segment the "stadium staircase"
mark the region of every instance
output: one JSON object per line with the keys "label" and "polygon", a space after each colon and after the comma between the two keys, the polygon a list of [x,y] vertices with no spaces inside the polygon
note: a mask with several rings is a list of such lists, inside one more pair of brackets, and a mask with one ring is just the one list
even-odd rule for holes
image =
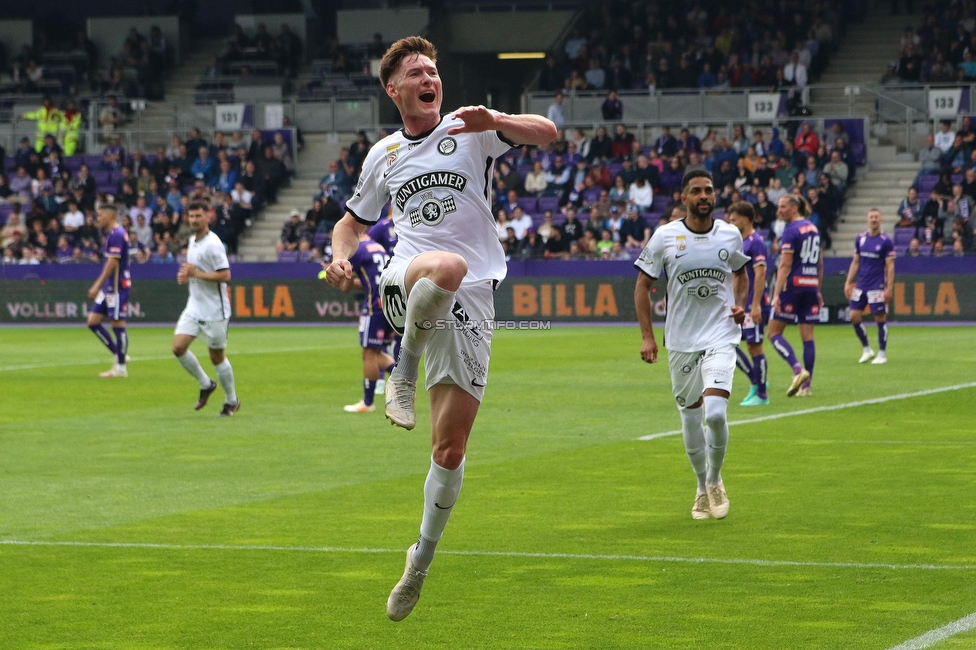
{"label": "stadium staircase", "polygon": [[313,196],[319,192],[318,183],[328,170],[329,162],[338,158],[340,147],[352,141],[354,136],[349,135],[337,142],[327,134],[304,134],[305,147],[299,154],[296,162],[297,172],[289,187],[279,190],[277,203],[264,208],[239,243],[238,257],[241,261],[256,262],[274,262],[277,258],[274,244],[279,239],[283,225],[289,220],[291,211],[296,208],[303,217],[311,207]]}
{"label": "stadium staircase", "polygon": [[[211,57],[219,54],[223,49],[225,38],[197,41],[195,50],[184,59],[181,64],[165,82],[165,101],[149,101],[145,110],[140,117],[140,128],[147,133],[143,140],[146,149],[170,145],[171,137],[167,134],[175,129],[184,131],[184,125],[177,124],[173,109],[174,105],[194,105],[194,89],[201,77]],[[185,130],[187,131],[194,125],[188,125]]]}
{"label": "stadium staircase", "polygon": [[[889,2],[879,2],[871,9],[864,23],[851,27],[818,84],[835,86],[811,90],[810,106],[814,115],[826,117],[848,115],[851,109],[854,116],[876,118],[875,94],[864,91],[854,97],[852,105],[843,86],[860,84],[876,86],[888,70],[889,66],[900,57],[900,39],[906,26],[918,24],[919,16],[891,15]],[[867,168],[859,170],[857,183],[851,188],[828,255],[850,256],[856,235],[866,229],[866,212],[873,207],[880,208],[887,221],[885,228],[891,231],[899,202],[904,198],[919,169],[913,152],[904,151],[904,125],[887,125],[887,129],[874,127],[877,135],[868,139]]]}

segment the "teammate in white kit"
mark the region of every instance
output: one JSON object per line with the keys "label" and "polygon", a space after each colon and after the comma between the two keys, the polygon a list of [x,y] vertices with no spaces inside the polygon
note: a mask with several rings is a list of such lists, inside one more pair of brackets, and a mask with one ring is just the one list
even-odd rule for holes
{"label": "teammate in white kit", "polygon": [[421,37],[408,37],[395,42],[381,59],[380,81],[400,112],[405,127],[375,144],[366,157],[359,183],[343,217],[333,231],[334,260],[327,269],[327,281],[335,287],[353,276],[349,258],[356,252],[360,235],[379,218],[383,204],[389,199],[398,242],[379,284],[383,310],[391,326],[403,335],[399,360],[386,385],[386,416],[396,425],[412,430],[416,424],[414,406],[419,360],[425,354],[426,386],[430,394],[433,458],[424,488],[425,503],[419,541],[408,549],[404,574],[388,598],[387,615],[395,621],[407,617],[416,604],[433,555],[460,491],[467,442],[486,387],[492,330],[483,324],[494,319],[493,288],[505,277],[507,268],[490,207],[493,162],[516,144],[546,145],[556,137],[556,128],[548,119],[534,115],[509,115],[479,106],[465,107],[442,117],[442,83],[436,67],[436,49]]}
{"label": "teammate in white kit", "polygon": [[232,416],[241,406],[236,394],[232,367],[225,355],[229,319],[231,312],[227,285],[232,277],[223,243],[209,228],[209,210],[204,203],[193,203],[189,206],[187,219],[193,234],[188,243],[187,262],[182,265],[177,276],[178,284],[189,284],[189,299],[175,329],[173,352],[179,362],[200,384],[200,394],[194,408],[199,411],[206,405],[210,396],[217,389],[217,383],[211,380],[189,347],[196,337],[203,335],[209,349],[210,358],[214,366],[221,386],[225,393],[225,402],[220,416]]}
{"label": "teammate in white kit", "polygon": [[728,439],[727,410],[736,362],[736,348],[740,340],[749,283],[744,266],[750,259],[743,251],[743,241],[739,230],[726,222],[713,219],[715,192],[711,175],[702,169],[687,172],[682,183],[682,199],[687,209],[687,217],[659,227],[635,263],[640,272],[635,291],[635,304],[642,336],[641,357],[647,363],[657,362],[658,348],[652,327],[650,291],[657,278],[666,273],[668,298],[665,337],[674,396],[681,417],[684,444],[698,483],[692,514],[694,519],[725,518],[729,510],[729,502],[721,476]]}

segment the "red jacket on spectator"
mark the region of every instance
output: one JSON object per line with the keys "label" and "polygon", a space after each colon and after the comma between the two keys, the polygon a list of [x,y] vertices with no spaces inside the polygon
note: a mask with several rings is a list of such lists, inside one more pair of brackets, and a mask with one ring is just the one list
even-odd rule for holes
{"label": "red jacket on spectator", "polygon": [[803,151],[808,155],[816,156],[819,146],[819,140],[816,134],[808,127],[804,127],[797,135],[794,142],[794,149],[797,151]]}

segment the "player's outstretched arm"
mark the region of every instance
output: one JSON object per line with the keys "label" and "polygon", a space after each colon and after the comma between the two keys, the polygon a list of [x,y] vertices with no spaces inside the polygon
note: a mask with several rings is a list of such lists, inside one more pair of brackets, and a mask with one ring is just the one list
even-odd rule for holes
{"label": "player's outstretched arm", "polygon": [[656,363],[658,350],[652,327],[650,291],[656,279],[642,272],[638,276],[635,289],[634,300],[642,338],[642,343],[640,352],[642,360],[648,363]]}
{"label": "player's outstretched arm", "polygon": [[351,280],[353,276],[352,265],[349,260],[357,251],[361,235],[367,230],[367,226],[357,221],[348,211],[343,218],[335,225],[332,236],[333,260],[326,269],[326,280],[331,286],[342,289],[346,280]]}
{"label": "player's outstretched arm", "polygon": [[520,144],[543,146],[553,141],[558,133],[552,121],[544,117],[532,114],[510,115],[478,105],[460,108],[450,117],[454,120],[461,120],[463,124],[451,128],[447,133],[451,134],[482,132],[492,130],[500,131],[507,140]]}

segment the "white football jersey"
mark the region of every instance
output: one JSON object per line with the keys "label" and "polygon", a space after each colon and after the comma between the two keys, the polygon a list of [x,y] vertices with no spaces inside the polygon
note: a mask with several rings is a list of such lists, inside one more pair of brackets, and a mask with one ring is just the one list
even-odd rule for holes
{"label": "white football jersey", "polygon": [[[201,321],[215,321],[228,319],[231,314],[228,283],[203,280],[196,278],[189,278],[189,298],[185,312],[191,318]],[[230,268],[224,245],[217,235],[211,231],[199,242],[194,234],[190,237],[187,250],[187,261],[201,271],[209,273]]]}
{"label": "white football jersey", "polygon": [[393,255],[406,258],[425,252],[440,250],[460,254],[469,266],[463,285],[504,279],[507,271],[504,253],[498,238],[490,201],[494,161],[514,146],[495,131],[447,135],[447,129],[464,124],[445,115],[432,131],[416,136],[407,136],[402,129],[376,143],[367,154],[354,196],[346,203],[346,208],[360,223],[372,225],[380,218],[383,205],[390,199],[392,207],[392,217],[398,241]]}
{"label": "white football jersey", "polygon": [[663,272],[667,274],[667,312],[664,343],[668,350],[680,352],[696,352],[727,344],[737,345],[741,337],[740,327],[730,318],[731,308],[735,303],[732,286],[732,273],[742,268],[750,259],[743,251],[743,240],[737,228],[721,220],[716,220],[711,230],[703,234],[692,232],[682,220],[666,224],[656,231],[635,263],[636,267],[654,279],[660,278]]}

